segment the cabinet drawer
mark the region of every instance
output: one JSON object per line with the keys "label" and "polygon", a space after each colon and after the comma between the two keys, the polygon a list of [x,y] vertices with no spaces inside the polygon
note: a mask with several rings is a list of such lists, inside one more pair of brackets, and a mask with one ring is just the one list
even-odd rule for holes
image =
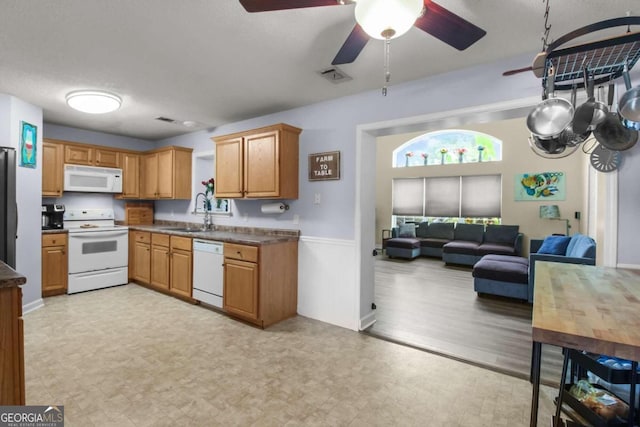
{"label": "cabinet drawer", "polygon": [[42,247],[58,246],[67,245],[67,235],[62,233],[58,234],[48,234],[42,235]]}
{"label": "cabinet drawer", "polygon": [[176,236],[171,236],[171,249],[177,249],[187,251],[192,251],[192,242],[191,238]]}
{"label": "cabinet drawer", "polygon": [[153,233],[151,236],[151,241],[152,245],[162,246],[169,247],[170,239],[170,235],[166,234],[157,233]]}
{"label": "cabinet drawer", "polygon": [[258,247],[252,246],[241,245],[229,243],[224,243],[224,257],[235,259],[252,262],[258,262]]}
{"label": "cabinet drawer", "polygon": [[149,232],[144,232],[136,231],[134,234],[134,239],[136,242],[145,243],[149,244],[151,241],[151,236]]}

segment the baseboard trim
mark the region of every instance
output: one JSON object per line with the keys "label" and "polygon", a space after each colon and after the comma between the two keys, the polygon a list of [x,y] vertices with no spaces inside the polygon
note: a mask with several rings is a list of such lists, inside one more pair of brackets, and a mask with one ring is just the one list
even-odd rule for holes
{"label": "baseboard trim", "polygon": [[636,264],[622,264],[618,263],[616,266],[616,268],[623,268],[627,269],[640,270],[640,265]]}
{"label": "baseboard trim", "polygon": [[40,298],[30,303],[24,305],[22,309],[23,313],[23,315],[36,310],[44,306],[44,302],[42,298]]}
{"label": "baseboard trim", "polygon": [[362,318],[360,320],[360,326],[359,330],[362,331],[368,328],[374,324],[376,322],[375,311],[372,311],[366,315]]}
{"label": "baseboard trim", "polygon": [[317,243],[324,244],[354,247],[356,243],[352,240],[339,239],[327,238],[308,236],[300,236],[299,240],[303,242]]}

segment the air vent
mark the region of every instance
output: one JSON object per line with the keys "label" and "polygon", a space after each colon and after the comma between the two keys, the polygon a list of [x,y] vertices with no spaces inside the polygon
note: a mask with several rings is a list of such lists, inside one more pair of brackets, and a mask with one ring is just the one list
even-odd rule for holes
{"label": "air vent", "polygon": [[199,124],[201,123],[191,120],[180,120],[172,119],[167,117],[159,116],[161,117],[156,117],[155,120],[161,121],[182,126],[189,128],[193,128],[201,125]]}
{"label": "air vent", "polygon": [[320,75],[327,80],[335,84],[345,82],[353,79],[337,67],[333,66],[335,67],[328,68],[319,72]]}

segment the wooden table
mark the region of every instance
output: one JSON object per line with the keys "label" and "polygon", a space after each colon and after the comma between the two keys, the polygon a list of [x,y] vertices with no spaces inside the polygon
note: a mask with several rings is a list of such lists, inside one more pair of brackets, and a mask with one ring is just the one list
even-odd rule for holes
{"label": "wooden table", "polygon": [[532,357],[532,373],[533,390],[530,426],[537,427],[537,420],[540,374],[541,343],[545,343],[567,348],[608,355],[640,362],[640,271],[594,266],[547,262],[536,262],[532,327],[533,350]]}

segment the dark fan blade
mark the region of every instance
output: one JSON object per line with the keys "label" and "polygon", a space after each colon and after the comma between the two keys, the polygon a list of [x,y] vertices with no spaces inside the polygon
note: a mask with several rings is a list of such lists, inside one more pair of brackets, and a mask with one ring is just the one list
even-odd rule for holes
{"label": "dark fan blade", "polygon": [[243,7],[249,12],[259,12],[280,10],[323,6],[340,5],[336,0],[239,0]]}
{"label": "dark fan blade", "polygon": [[356,24],[352,31],[342,46],[332,62],[332,65],[337,65],[350,63],[354,62],[370,38],[361,27],[360,25]]}
{"label": "dark fan blade", "polygon": [[502,73],[503,76],[509,76],[524,72],[529,71],[533,71],[533,67],[531,66],[523,68],[509,70]]}
{"label": "dark fan blade", "polygon": [[423,15],[417,19],[414,25],[424,31],[459,50],[463,50],[467,48],[484,36],[486,32],[478,27],[430,0],[425,0],[425,11]]}

